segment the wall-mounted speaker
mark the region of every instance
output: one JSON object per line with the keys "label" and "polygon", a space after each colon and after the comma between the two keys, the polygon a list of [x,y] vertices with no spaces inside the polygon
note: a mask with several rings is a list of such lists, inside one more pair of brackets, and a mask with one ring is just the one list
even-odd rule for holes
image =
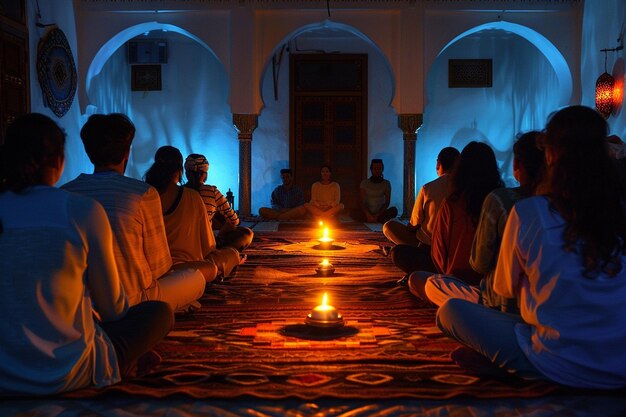
{"label": "wall-mounted speaker", "polygon": [[128,64],[162,64],[167,63],[168,54],[167,41],[162,39],[136,39],[127,42],[127,48]]}

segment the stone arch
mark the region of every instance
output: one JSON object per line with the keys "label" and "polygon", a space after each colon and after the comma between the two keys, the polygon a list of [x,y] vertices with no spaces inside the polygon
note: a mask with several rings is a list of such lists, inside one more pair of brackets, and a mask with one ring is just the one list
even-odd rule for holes
{"label": "stone arch", "polygon": [[493,29],[507,31],[515,34],[525,39],[537,48],[546,58],[553,68],[559,81],[559,99],[563,105],[568,103],[572,94],[573,86],[572,74],[564,57],[551,41],[537,31],[522,25],[510,22],[502,21],[496,21],[483,24],[472,28],[458,35],[444,46],[436,57],[438,57],[449,47],[461,39],[475,33],[485,30]]}
{"label": "stone arch", "polygon": [[[260,75],[260,81],[264,78],[267,72],[271,70],[272,57],[277,53],[284,44],[304,33],[320,30],[341,31],[349,33],[360,39],[376,50],[381,56],[388,71],[391,78],[391,83],[392,89],[389,104],[391,107],[395,92],[396,82],[394,72],[388,58],[380,47],[368,36],[358,29],[350,25],[342,23],[335,22],[329,19],[323,21],[304,25],[292,31],[283,37],[274,47],[269,55],[263,58],[266,63],[263,68]],[[259,95],[263,101],[261,88],[263,88],[259,82]],[[325,51],[328,52],[335,52],[333,51]]]}
{"label": "stone arch", "polygon": [[132,38],[151,31],[158,30],[169,31],[178,33],[192,39],[206,49],[211,54],[223,65],[220,59],[208,45],[198,37],[186,30],[175,25],[156,22],[144,22],[127,28],[117,33],[101,46],[90,63],[85,78],[85,96],[87,96],[92,79],[99,74],[104,65],[114,52]]}

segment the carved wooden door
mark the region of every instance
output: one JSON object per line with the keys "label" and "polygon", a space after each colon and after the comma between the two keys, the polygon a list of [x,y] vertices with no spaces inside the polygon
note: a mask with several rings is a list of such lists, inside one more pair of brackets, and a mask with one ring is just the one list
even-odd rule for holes
{"label": "carved wooden door", "polygon": [[296,182],[305,190],[306,198],[309,198],[311,184],[320,179],[320,169],[323,164],[331,165],[333,180],[341,185],[342,201],[348,209],[358,207],[360,181],[366,176],[367,140],[367,55],[359,54],[292,54],[290,58],[290,154]]}

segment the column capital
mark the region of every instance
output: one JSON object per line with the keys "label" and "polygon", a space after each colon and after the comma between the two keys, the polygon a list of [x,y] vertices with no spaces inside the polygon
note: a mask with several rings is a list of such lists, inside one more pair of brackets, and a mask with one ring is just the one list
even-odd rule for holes
{"label": "column capital", "polygon": [[258,114],[238,114],[234,113],[233,116],[233,124],[238,133],[238,140],[247,140],[251,141],[253,132],[258,126]]}
{"label": "column capital", "polygon": [[403,140],[416,140],[416,133],[418,129],[422,125],[423,121],[423,114],[419,113],[415,114],[398,114],[398,126],[403,132]]}

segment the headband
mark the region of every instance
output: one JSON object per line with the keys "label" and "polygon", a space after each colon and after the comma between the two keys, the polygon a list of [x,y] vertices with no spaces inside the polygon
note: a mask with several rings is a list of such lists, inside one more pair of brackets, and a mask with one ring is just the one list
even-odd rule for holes
{"label": "headband", "polygon": [[194,172],[198,171],[201,172],[208,172],[209,167],[209,163],[207,159],[203,156],[194,157],[188,156],[185,161],[184,166],[185,171],[189,171]]}

